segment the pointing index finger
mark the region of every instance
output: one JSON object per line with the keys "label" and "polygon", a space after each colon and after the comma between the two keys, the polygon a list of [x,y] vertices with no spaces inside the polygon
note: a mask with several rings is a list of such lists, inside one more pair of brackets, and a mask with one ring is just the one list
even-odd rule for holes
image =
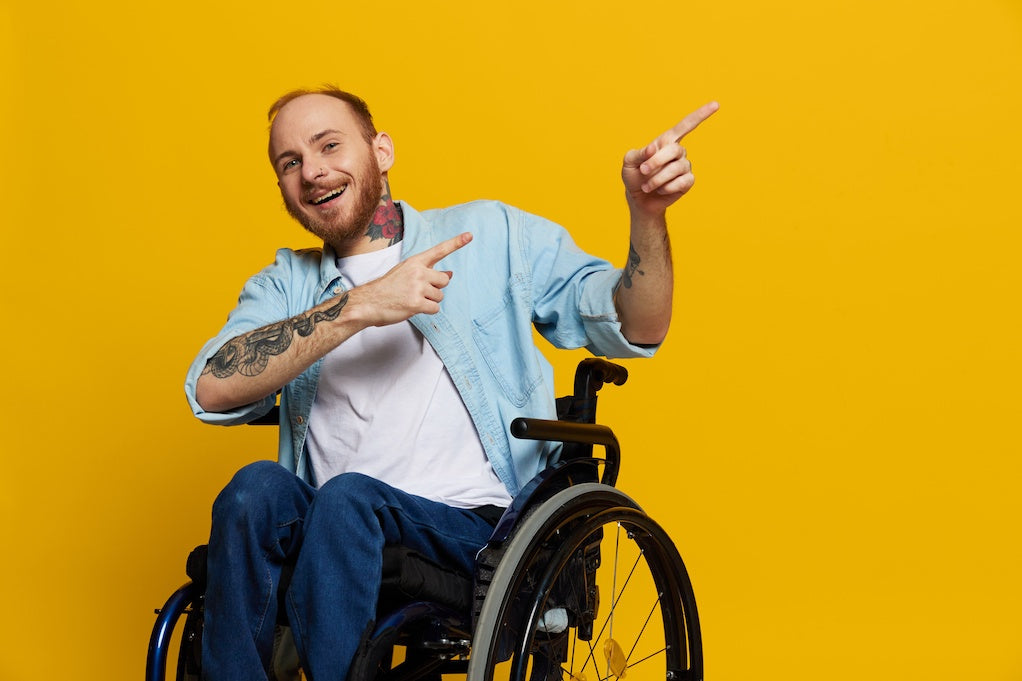
{"label": "pointing index finger", "polygon": [[442,242],[422,252],[420,255],[429,267],[433,267],[441,260],[448,255],[468,244],[473,239],[472,234],[467,231],[452,238]]}
{"label": "pointing index finger", "polygon": [[719,102],[713,101],[704,105],[687,116],[670,130],[667,134],[672,142],[678,143],[688,134],[698,127],[698,125],[709,117],[719,109]]}

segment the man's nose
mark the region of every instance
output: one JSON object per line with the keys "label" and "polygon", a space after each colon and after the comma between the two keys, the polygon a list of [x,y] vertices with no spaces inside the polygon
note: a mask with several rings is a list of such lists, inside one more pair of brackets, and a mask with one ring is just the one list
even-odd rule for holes
{"label": "man's nose", "polygon": [[302,166],[303,179],[309,182],[313,182],[326,175],[327,174],[325,168],[320,164],[310,163]]}

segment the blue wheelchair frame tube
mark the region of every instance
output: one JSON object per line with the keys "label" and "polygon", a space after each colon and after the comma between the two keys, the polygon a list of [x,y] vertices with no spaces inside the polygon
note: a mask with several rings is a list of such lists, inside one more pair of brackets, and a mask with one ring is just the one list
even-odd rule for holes
{"label": "blue wheelchair frame tube", "polygon": [[189,581],[172,594],[162,609],[158,611],[157,620],[151,635],[147,657],[146,681],[165,681],[167,660],[171,636],[178,620],[189,604],[194,602],[198,596],[196,584]]}

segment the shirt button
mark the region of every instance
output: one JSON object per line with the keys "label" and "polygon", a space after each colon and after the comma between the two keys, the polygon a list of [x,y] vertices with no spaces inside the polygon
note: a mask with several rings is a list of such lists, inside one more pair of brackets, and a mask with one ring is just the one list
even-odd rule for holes
{"label": "shirt button", "polygon": [[302,416],[298,416],[297,418],[296,416],[296,423],[300,425],[304,423],[304,419]]}

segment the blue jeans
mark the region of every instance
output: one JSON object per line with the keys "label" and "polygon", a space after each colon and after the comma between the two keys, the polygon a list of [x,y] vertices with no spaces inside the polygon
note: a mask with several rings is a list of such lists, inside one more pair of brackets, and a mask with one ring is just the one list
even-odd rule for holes
{"label": "blue jeans", "polygon": [[[472,575],[475,555],[491,534],[492,527],[475,513],[410,495],[357,472],[338,475],[316,490],[279,464],[262,460],[241,469],[214,502],[209,547],[203,647],[203,674],[210,681],[248,681],[267,678],[278,611],[283,603],[305,674],[311,680],[344,680],[363,632],[374,618],[380,585],[384,544],[402,544],[436,561]],[[286,575],[285,565],[294,567],[288,583]]]}

